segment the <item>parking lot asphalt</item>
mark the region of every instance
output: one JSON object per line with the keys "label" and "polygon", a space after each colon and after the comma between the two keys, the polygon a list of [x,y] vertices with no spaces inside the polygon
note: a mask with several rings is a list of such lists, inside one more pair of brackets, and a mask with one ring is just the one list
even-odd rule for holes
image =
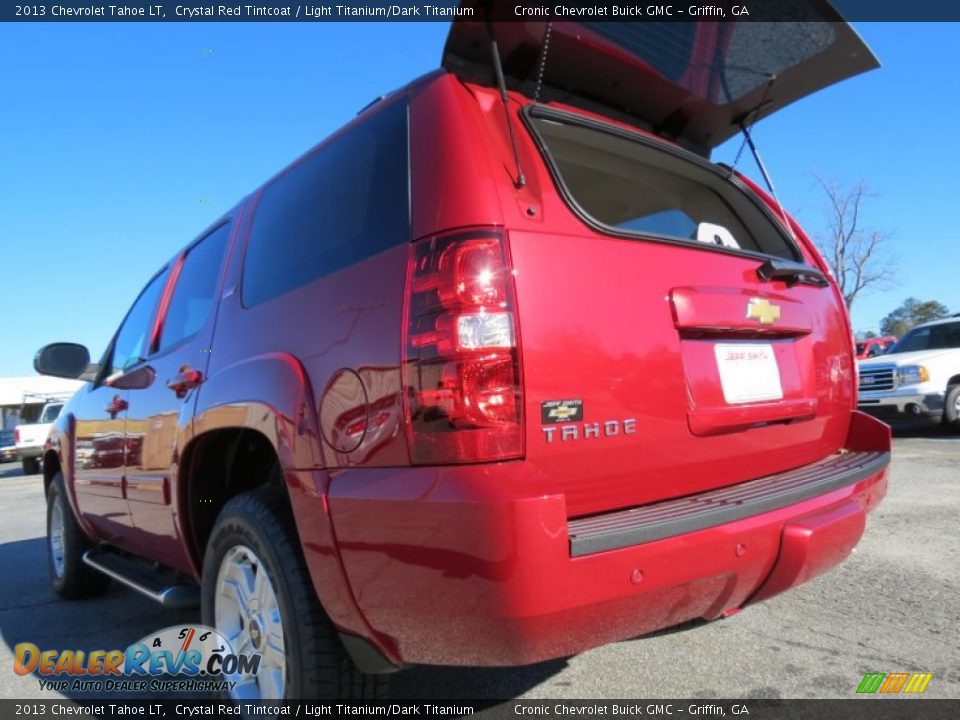
{"label": "parking lot asphalt", "polygon": [[[856,553],[839,568],[795,590],[717,622],[686,627],[603,647],[572,658],[521,668],[412,668],[393,676],[392,695],[398,699],[637,698],[851,698],[865,672],[933,672],[925,697],[960,698],[960,437],[933,432],[896,437],[888,497],[868,520],[867,532]],[[0,681],[0,698],[54,698],[66,696],[41,689],[36,676],[17,676],[13,671],[13,646],[27,640],[43,648],[100,649],[121,648],[164,626],[200,619],[197,613],[164,611],[149,600],[116,585],[102,598],[74,603],[61,600],[49,587],[45,551],[45,514],[41,477],[23,476],[17,465],[0,464]]]}

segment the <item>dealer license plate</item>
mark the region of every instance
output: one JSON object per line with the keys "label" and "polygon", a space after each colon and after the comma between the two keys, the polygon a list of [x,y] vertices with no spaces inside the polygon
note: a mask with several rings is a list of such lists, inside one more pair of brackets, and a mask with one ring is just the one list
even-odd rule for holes
{"label": "dealer license plate", "polygon": [[772,345],[768,343],[762,344],[718,344],[714,347],[720,379],[725,401],[729,404],[735,404],[783,399],[783,393],[778,365]]}

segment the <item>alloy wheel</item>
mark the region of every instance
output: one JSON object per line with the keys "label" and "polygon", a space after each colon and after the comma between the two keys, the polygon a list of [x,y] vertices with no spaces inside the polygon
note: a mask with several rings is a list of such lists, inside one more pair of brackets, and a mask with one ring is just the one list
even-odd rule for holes
{"label": "alloy wheel", "polygon": [[223,557],[218,574],[214,602],[214,613],[216,629],[229,640],[235,653],[242,654],[259,653],[262,657],[256,674],[225,676],[227,680],[237,683],[229,693],[233,700],[277,700],[283,698],[286,685],[286,665],[283,622],[276,590],[261,559],[249,547],[238,545],[230,548]]}
{"label": "alloy wheel", "polygon": [[51,556],[54,574],[58,578],[63,577],[65,561],[64,522],[62,503],[62,499],[57,497],[51,509],[48,534],[49,551]]}

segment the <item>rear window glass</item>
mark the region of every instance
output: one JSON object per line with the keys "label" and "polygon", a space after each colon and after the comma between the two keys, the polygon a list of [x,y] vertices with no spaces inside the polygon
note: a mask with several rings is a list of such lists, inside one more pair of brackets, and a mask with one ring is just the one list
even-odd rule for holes
{"label": "rear window glass", "polygon": [[246,252],[242,293],[245,306],[254,306],[410,239],[407,122],[406,104],[397,102],[318,149],[267,186],[257,206]]}
{"label": "rear window glass", "polygon": [[617,232],[709,244],[797,260],[797,255],[781,232],[755,203],[727,179],[697,164],[628,137],[571,122],[534,117],[530,120],[552,159],[558,179],[575,206],[591,220]]}
{"label": "rear window glass", "polygon": [[709,53],[697,52],[697,32],[703,33],[706,23],[669,21],[618,22],[589,21],[582,23],[586,28],[623,49],[627,53],[643,61],[673,83],[687,90],[694,96],[720,105],[734,101],[768,83],[769,79],[827,50],[835,40],[836,31],[817,9],[804,4],[783,2],[779,12],[783,22],[743,22],[710,24],[709,31],[717,33],[723,50]]}

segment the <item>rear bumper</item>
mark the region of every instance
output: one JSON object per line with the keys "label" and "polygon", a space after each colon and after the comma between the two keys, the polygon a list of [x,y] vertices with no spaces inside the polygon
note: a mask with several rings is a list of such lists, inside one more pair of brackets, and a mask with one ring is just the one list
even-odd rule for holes
{"label": "rear bumper", "polygon": [[41,457],[43,449],[42,446],[27,446],[19,447],[16,448],[16,456],[20,459],[37,458]]}
{"label": "rear bumper", "polygon": [[[397,470],[345,471],[334,476],[329,495],[331,516],[343,565],[357,604],[374,634],[369,640],[394,662],[460,665],[519,665],[570,655],[602,644],[645,634],[696,618],[713,619],[796,586],[832,568],[851,552],[863,533],[866,515],[886,493],[886,462],[878,462],[869,473],[797,501],[697,529],[634,544],[573,556],[572,534],[562,495],[543,493],[546,483],[527,462],[493,465]],[[889,453],[888,428],[857,412],[848,446],[855,453]]]}
{"label": "rear bumper", "polygon": [[875,476],[889,465],[889,452],[847,452],[837,454],[820,462],[793,470],[720,489],[631,509],[575,520],[568,523],[571,556],[575,557],[636,545],[722,525],[770,511],[788,507],[809,499],[816,498]]}

